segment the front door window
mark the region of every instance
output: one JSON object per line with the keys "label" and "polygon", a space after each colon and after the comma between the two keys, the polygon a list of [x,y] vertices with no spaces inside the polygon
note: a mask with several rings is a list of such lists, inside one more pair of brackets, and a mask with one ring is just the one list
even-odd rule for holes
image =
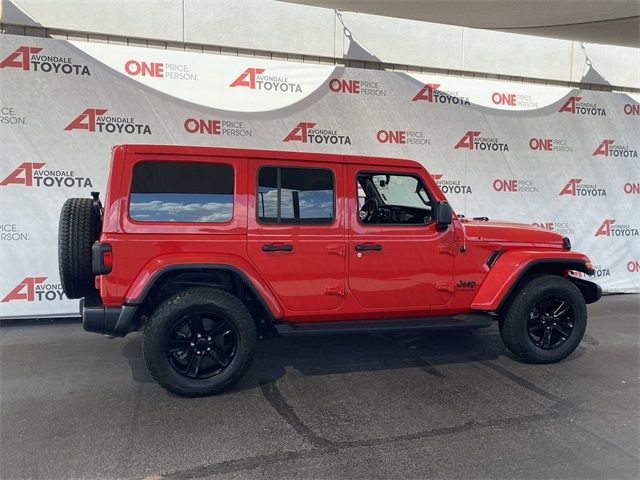
{"label": "front door window", "polygon": [[360,223],[364,225],[377,224],[398,225],[424,225],[432,222],[432,202],[421,179],[413,175],[385,173],[376,173],[360,172],[357,177],[359,216]]}

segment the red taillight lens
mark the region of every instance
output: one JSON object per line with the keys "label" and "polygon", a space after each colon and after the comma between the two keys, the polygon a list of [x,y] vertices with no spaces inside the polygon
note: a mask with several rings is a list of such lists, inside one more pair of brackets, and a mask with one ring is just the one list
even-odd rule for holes
{"label": "red taillight lens", "polygon": [[103,253],[102,264],[106,267],[112,268],[112,252],[110,251],[104,251]]}

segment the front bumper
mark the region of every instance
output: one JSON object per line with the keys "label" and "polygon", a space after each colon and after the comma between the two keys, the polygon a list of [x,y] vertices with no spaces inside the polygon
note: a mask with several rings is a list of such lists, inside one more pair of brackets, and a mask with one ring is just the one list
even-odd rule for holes
{"label": "front bumper", "polygon": [[584,279],[570,276],[570,280],[575,284],[582,294],[587,304],[593,303],[599,300],[602,296],[602,290],[599,284]]}
{"label": "front bumper", "polygon": [[132,331],[136,330],[139,326],[139,319],[137,314],[137,306],[126,305],[119,307],[107,307],[94,299],[87,297],[80,300],[80,310],[84,330],[107,335],[123,337]]}

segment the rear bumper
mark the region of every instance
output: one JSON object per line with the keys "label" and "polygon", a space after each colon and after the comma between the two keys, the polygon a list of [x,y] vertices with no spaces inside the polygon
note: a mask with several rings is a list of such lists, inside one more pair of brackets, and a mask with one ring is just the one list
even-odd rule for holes
{"label": "rear bumper", "polygon": [[87,297],[80,300],[80,310],[84,330],[107,335],[123,337],[132,331],[136,330],[139,326],[139,319],[136,314],[137,310],[136,306],[125,305],[121,307],[107,307],[98,303]]}

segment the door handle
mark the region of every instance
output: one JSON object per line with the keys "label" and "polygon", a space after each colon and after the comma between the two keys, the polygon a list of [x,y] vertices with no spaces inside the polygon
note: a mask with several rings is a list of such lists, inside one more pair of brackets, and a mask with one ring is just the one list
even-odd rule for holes
{"label": "door handle", "polygon": [[368,251],[381,251],[382,249],[382,245],[376,244],[358,244],[356,245],[355,246],[355,250],[359,252]]}
{"label": "door handle", "polygon": [[277,252],[281,251],[285,252],[289,252],[293,250],[293,245],[291,244],[265,244],[263,245],[262,246],[262,250],[266,252]]}

